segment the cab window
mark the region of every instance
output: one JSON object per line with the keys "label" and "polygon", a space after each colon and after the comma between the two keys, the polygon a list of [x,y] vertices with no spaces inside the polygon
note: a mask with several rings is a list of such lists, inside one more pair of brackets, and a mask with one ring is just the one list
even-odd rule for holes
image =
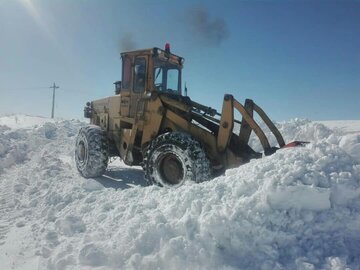
{"label": "cab window", "polygon": [[145,58],[141,57],[137,57],[135,60],[134,69],[134,92],[135,92],[139,93],[144,92],[145,88],[146,76],[146,62]]}
{"label": "cab window", "polygon": [[179,74],[179,70],[177,69],[168,69],[167,72],[167,88],[173,91],[177,91],[178,90]]}
{"label": "cab window", "polygon": [[162,89],[163,81],[163,69],[160,67],[155,67],[154,72],[155,70],[154,82],[155,86],[158,90],[162,90],[161,87]]}
{"label": "cab window", "polygon": [[130,88],[131,76],[131,59],[128,57],[123,57],[123,61],[122,76],[122,80],[121,87],[124,89],[128,89]]}
{"label": "cab window", "polygon": [[181,79],[180,71],[177,66],[164,61],[155,61],[153,74],[154,82],[155,89],[159,91],[176,92],[180,93],[181,89],[181,84],[180,77]]}

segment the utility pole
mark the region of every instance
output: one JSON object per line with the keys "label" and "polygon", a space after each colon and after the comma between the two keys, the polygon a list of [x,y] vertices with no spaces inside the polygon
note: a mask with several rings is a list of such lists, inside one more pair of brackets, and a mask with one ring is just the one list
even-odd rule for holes
{"label": "utility pole", "polygon": [[54,118],[54,113],[55,97],[55,90],[59,88],[59,86],[56,86],[55,82],[54,81],[53,86],[48,87],[53,89],[52,107],[51,119],[52,118]]}

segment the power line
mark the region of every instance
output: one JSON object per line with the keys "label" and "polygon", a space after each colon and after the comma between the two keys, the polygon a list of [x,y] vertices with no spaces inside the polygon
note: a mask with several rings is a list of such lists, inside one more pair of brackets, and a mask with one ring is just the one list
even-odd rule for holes
{"label": "power line", "polygon": [[[67,88],[62,87],[62,91],[65,92],[70,92],[70,90],[72,94],[81,93],[90,93],[99,91],[99,89],[93,89],[85,88],[87,89],[79,88]],[[7,91],[35,91],[37,90],[42,91],[50,88],[48,87],[30,87],[28,88],[0,88],[0,91],[6,92]],[[111,92],[112,90],[112,86],[110,86],[109,88]],[[53,86],[49,87],[52,88]]]}
{"label": "power line", "polygon": [[54,112],[55,96],[55,90],[59,88],[59,86],[56,86],[55,82],[54,81],[53,86],[48,87],[53,89],[52,107],[51,119],[52,118],[54,118]]}
{"label": "power line", "polygon": [[50,88],[48,87],[21,87],[17,88],[0,88],[1,91],[20,91],[35,90],[44,90]]}

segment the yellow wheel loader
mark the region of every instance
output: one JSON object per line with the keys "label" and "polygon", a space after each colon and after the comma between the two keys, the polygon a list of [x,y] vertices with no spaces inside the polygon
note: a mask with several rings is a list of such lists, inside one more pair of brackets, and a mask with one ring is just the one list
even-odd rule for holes
{"label": "yellow wheel loader", "polygon": [[[84,112],[85,117],[90,119],[90,124],[80,129],[76,142],[75,159],[78,170],[85,178],[101,176],[105,171],[110,157],[118,156],[128,165],[141,165],[144,170],[146,180],[150,183],[162,186],[178,186],[189,180],[197,182],[208,180],[211,176],[219,174],[230,168],[243,164],[254,158],[260,158],[263,154],[253,150],[248,144],[251,132],[255,133],[259,139],[264,151],[264,155],[270,155],[280,148],[301,145],[305,142],[293,142],[286,145],[279,131],[260,107],[248,98],[243,105],[227,93],[224,97],[222,110],[220,114],[216,110],[198,103],[183,95],[181,89],[184,58],[170,52],[170,47],[166,43],[165,50],[154,48],[122,53],[122,80],[115,83],[115,95],[87,103]],[[278,147],[271,146],[263,131],[254,120],[253,115],[256,112],[278,140]],[[234,119],[234,109],[241,113],[242,119]],[[234,124],[240,125],[240,131],[235,133]]]}

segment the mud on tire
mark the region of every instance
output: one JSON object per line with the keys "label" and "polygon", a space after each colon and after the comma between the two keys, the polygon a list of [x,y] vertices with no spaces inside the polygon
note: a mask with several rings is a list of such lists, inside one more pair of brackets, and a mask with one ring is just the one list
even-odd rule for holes
{"label": "mud on tire", "polygon": [[143,168],[145,172],[145,177],[148,182],[164,186],[176,187],[182,185],[185,181],[189,180],[197,182],[201,182],[209,179],[211,175],[210,170],[210,163],[200,143],[188,134],[180,132],[171,132],[160,135],[154,140],[144,154]]}
{"label": "mud on tire", "polygon": [[84,177],[89,178],[101,176],[105,171],[107,167],[109,154],[108,155],[109,145],[108,140],[104,131],[100,127],[93,125],[89,125],[81,128],[76,139],[75,156],[76,165],[78,170]]}

